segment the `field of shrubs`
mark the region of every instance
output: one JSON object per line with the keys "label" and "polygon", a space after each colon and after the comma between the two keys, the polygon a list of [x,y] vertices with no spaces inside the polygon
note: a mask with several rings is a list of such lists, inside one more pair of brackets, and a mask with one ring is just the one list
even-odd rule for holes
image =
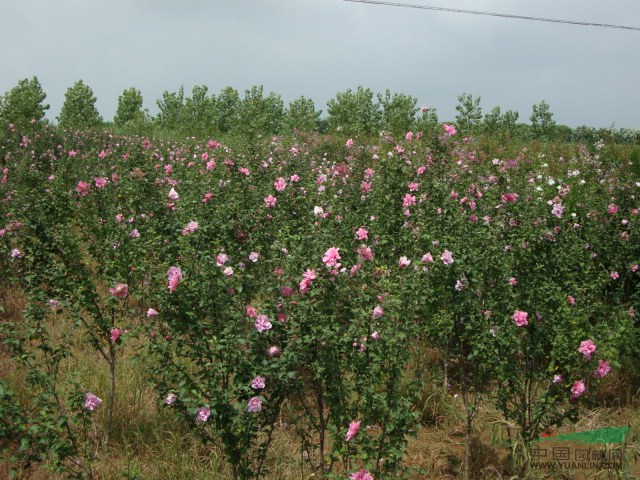
{"label": "field of shrubs", "polygon": [[[509,135],[462,135],[463,124],[432,123],[427,130],[347,136],[344,131],[207,137],[128,135],[101,128],[72,129],[37,121],[3,125],[0,191],[0,262],[3,271],[0,318],[0,444],[7,478],[280,478],[379,479],[392,478],[540,478],[530,467],[530,445],[545,432],[606,425],[632,425],[627,454],[631,458],[640,451],[637,428],[640,285],[640,144],[603,138],[591,143],[509,139]],[[614,471],[611,478],[626,478],[624,471]]]}

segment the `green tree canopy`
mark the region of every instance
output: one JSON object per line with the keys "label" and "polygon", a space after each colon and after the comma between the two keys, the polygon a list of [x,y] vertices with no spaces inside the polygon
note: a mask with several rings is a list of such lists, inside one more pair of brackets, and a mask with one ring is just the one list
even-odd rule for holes
{"label": "green tree canopy", "polygon": [[28,128],[32,122],[39,122],[44,118],[46,110],[50,108],[48,104],[43,103],[46,98],[46,94],[43,90],[37,78],[34,76],[31,80],[25,79],[19,81],[18,85],[8,92],[4,96],[0,111],[0,118],[3,124],[13,124],[17,131],[21,131]]}
{"label": "green tree canopy", "polygon": [[327,102],[328,112],[328,125],[331,130],[336,130],[346,135],[377,135],[380,130],[382,117],[379,104],[374,102],[373,97],[373,93],[370,89],[359,86],[355,92],[350,89],[338,93],[335,98],[331,99]]}
{"label": "green tree canopy", "polygon": [[59,125],[64,128],[73,128],[78,129],[95,127],[101,124],[102,119],[95,105],[96,98],[93,94],[92,89],[81,80],[78,80],[73,86],[68,88],[65,94],[65,100],[58,118]]}

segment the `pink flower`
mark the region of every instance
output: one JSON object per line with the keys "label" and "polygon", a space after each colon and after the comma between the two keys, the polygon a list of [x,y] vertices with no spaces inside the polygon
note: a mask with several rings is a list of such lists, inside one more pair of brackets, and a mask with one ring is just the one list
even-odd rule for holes
{"label": "pink flower", "polygon": [[399,260],[398,263],[398,267],[401,269],[403,269],[409,266],[411,262],[406,256],[402,256]]}
{"label": "pink flower", "polygon": [[128,293],[128,284],[118,283],[115,287],[108,289],[111,294],[111,295],[117,298],[126,298]]}
{"label": "pink flower", "polygon": [[177,400],[177,395],[173,393],[169,393],[165,398],[164,403],[169,406],[174,404]]}
{"label": "pink flower", "polygon": [[350,441],[358,433],[361,423],[360,419],[359,421],[354,421],[350,422],[348,430],[345,437],[345,441]]}
{"label": "pink flower", "polygon": [[282,354],[282,352],[279,347],[275,346],[270,346],[267,351],[268,356],[271,357],[280,357]]}
{"label": "pink flower", "polygon": [[276,207],[275,206],[277,202],[277,199],[271,195],[268,195],[270,196],[264,198],[265,206],[265,207],[270,208]]}
{"label": "pink flower", "polygon": [[199,422],[203,423],[207,421],[210,415],[210,410],[206,407],[203,406],[198,409],[196,413],[196,420]]}
{"label": "pink flower", "polygon": [[568,303],[571,305],[575,305],[576,301],[575,301],[574,297],[573,297],[569,295],[567,298]]}
{"label": "pink flower", "polygon": [[416,202],[416,197],[411,195],[407,193],[404,198],[403,201],[403,207],[408,207],[414,205]]}
{"label": "pink flower", "polygon": [[371,248],[367,246],[363,246],[357,249],[357,251],[358,255],[360,259],[369,261],[373,261],[373,253]]}
{"label": "pink flower", "polygon": [[256,319],[255,323],[255,327],[258,332],[261,332],[272,329],[272,325],[266,315],[259,315]]}
{"label": "pink flower", "polygon": [[193,233],[199,229],[199,223],[195,221],[191,221],[183,228],[182,233],[184,235],[188,235],[192,233]]}
{"label": "pink flower", "polygon": [[261,397],[253,396],[248,402],[247,407],[247,411],[250,413],[256,413],[261,411],[262,409],[262,402],[260,398]]}
{"label": "pink flower", "polygon": [[561,218],[563,214],[564,210],[564,207],[561,205],[563,204],[554,203],[552,209],[552,215],[556,216],[557,218]]}
{"label": "pink flower", "polygon": [[168,288],[171,293],[176,290],[179,284],[183,277],[182,271],[181,271],[180,267],[175,266],[171,266],[167,271],[168,283]]}
{"label": "pink flower", "polygon": [[597,348],[594,342],[590,339],[581,342],[578,352],[582,354],[585,361],[589,361],[591,359]]}
{"label": "pink flower", "polygon": [[88,183],[83,181],[79,181],[75,189],[75,191],[80,195],[78,196],[83,197],[89,194],[89,191],[90,187]]}
{"label": "pink flower", "polygon": [[516,310],[512,316],[511,318],[513,319],[518,327],[520,327],[528,325],[528,319],[527,321],[528,314],[527,312]]}
{"label": "pink flower", "polygon": [[94,411],[97,407],[101,405],[102,401],[100,398],[95,395],[91,393],[86,393],[85,398],[84,408],[90,411]]}
{"label": "pink flower", "polygon": [[345,146],[348,148],[352,147],[354,143],[353,139],[350,138],[346,141]]}
{"label": "pink flower", "polygon": [[434,261],[432,254],[429,252],[425,254],[424,254],[421,260],[423,264],[424,263],[433,263]]}
{"label": "pink flower", "polygon": [[258,252],[251,252],[248,257],[251,262],[256,263],[259,259],[260,256]]}
{"label": "pink flower", "polygon": [[341,259],[339,251],[341,249],[334,247],[330,247],[325,253],[322,260],[328,268],[330,267],[334,267],[338,268],[340,265],[339,260]]}
{"label": "pink flower", "polygon": [[610,365],[609,365],[608,361],[600,359],[599,362],[598,366],[595,371],[594,369],[593,376],[597,378],[602,378],[609,374],[611,369]]}
{"label": "pink flower", "polygon": [[374,308],[373,312],[373,316],[376,318],[379,318],[383,316],[384,312],[382,307],[378,305]]}
{"label": "pink flower", "polygon": [[615,280],[619,278],[619,273],[617,271],[613,271],[612,273],[611,271],[610,277]]}
{"label": "pink flower", "polygon": [[205,203],[209,202],[212,198],[213,197],[213,193],[212,192],[208,192],[205,194],[204,195],[202,199],[202,202]]}
{"label": "pink flower", "polygon": [[225,253],[221,253],[217,255],[216,260],[216,264],[218,267],[222,267],[229,259],[227,255]]}
{"label": "pink flower", "polygon": [[374,478],[367,470],[363,469],[360,470],[356,472],[355,472],[350,475],[349,480],[374,480]]}
{"label": "pink flower", "polygon": [[552,383],[555,384],[561,383],[563,380],[563,376],[559,374],[555,374],[557,375],[554,375]]}
{"label": "pink flower", "polygon": [[175,201],[179,199],[180,198],[178,194],[174,188],[171,188],[169,194],[168,193],[168,198],[173,201]]}
{"label": "pink flower", "polygon": [[610,204],[608,207],[608,211],[607,209],[608,214],[615,214],[619,212],[619,207],[615,204]]}
{"label": "pink flower", "polygon": [[19,258],[17,259],[23,258],[23,256],[20,250],[16,248],[15,248],[11,250],[10,255],[13,258]]}
{"label": "pink flower", "polygon": [[110,341],[113,343],[117,342],[121,335],[121,333],[119,329],[117,328],[112,328],[110,334]]}
{"label": "pink flower", "polygon": [[411,141],[413,138],[413,133],[412,131],[408,131],[405,136],[405,138],[407,141]]}
{"label": "pink flower", "polygon": [[95,177],[94,180],[96,188],[97,188],[101,189],[105,187],[108,181],[108,179],[104,177]]}
{"label": "pink flower", "polygon": [[581,396],[584,392],[586,388],[584,382],[581,380],[575,381],[571,389],[571,395],[570,400],[574,400]]}
{"label": "pink flower", "polygon": [[444,130],[446,135],[451,136],[455,135],[457,133],[454,125],[450,125],[444,124],[443,127]]}
{"label": "pink flower", "polygon": [[517,286],[518,283],[516,278],[512,277],[509,280],[509,285],[512,286]]}
{"label": "pink flower", "polygon": [[381,337],[380,333],[378,331],[374,331],[371,335],[371,338],[374,340],[379,340]]}
{"label": "pink flower", "polygon": [[449,250],[445,250],[441,255],[441,261],[446,265],[450,265],[455,262],[454,261],[452,254]]}
{"label": "pink flower", "polygon": [[257,376],[252,380],[251,384],[251,388],[255,390],[264,389],[266,385],[265,378],[261,376]]}
{"label": "pink flower", "polygon": [[464,289],[465,287],[465,285],[463,281],[458,279],[456,282],[455,286],[455,290],[458,291],[460,291]]}
{"label": "pink flower", "polygon": [[356,235],[356,239],[361,240],[367,240],[368,238],[368,230],[362,227],[361,227],[357,230]]}
{"label": "pink flower", "polygon": [[152,318],[158,315],[159,312],[156,310],[152,308],[149,308],[147,312],[147,318]]}
{"label": "pink flower", "polygon": [[517,193],[504,193],[506,194],[502,194],[501,198],[502,202],[509,202],[511,203],[516,202],[519,197]]}
{"label": "pink flower", "polygon": [[274,184],[275,189],[279,192],[285,189],[286,187],[286,182],[284,178],[283,177],[279,177]]}
{"label": "pink flower", "polygon": [[140,234],[138,230],[137,229],[133,229],[129,234],[131,238],[139,238],[140,236]]}

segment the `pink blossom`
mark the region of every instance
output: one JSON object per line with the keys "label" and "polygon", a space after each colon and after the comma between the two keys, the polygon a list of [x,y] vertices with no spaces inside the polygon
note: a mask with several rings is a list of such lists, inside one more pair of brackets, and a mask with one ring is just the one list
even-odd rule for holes
{"label": "pink blossom", "polygon": [[371,248],[363,245],[363,246],[357,249],[357,252],[360,259],[369,261],[373,261],[373,252]]}
{"label": "pink blossom", "polygon": [[414,205],[416,202],[416,197],[409,194],[406,194],[403,200],[403,207],[408,207]]}
{"label": "pink blossom", "polygon": [[216,260],[216,264],[218,267],[222,267],[229,259],[227,255],[225,253],[221,253],[217,255]]}
{"label": "pink blossom", "polygon": [[511,203],[516,202],[519,197],[517,193],[504,193],[506,194],[502,194],[501,198],[502,202],[509,202]]}
{"label": "pink blossom", "polygon": [[452,254],[449,250],[445,250],[441,255],[441,261],[446,265],[450,265],[455,262],[454,261]]}
{"label": "pink blossom", "polygon": [[264,377],[260,376],[256,376],[252,381],[251,384],[251,388],[255,390],[264,389],[266,385],[266,382]]}
{"label": "pink blossom", "polygon": [[140,234],[138,230],[137,229],[133,229],[129,234],[131,238],[139,238],[140,236]]}
{"label": "pink blossom", "polygon": [[198,409],[196,413],[196,420],[199,422],[203,423],[207,421],[210,415],[210,410],[206,407],[203,406]]}
{"label": "pink blossom", "polygon": [[325,253],[322,260],[328,268],[330,267],[334,267],[338,268],[342,264],[338,263],[341,258],[339,251],[341,249],[334,247],[330,247]]}
{"label": "pink blossom", "polygon": [[272,195],[270,195],[264,198],[265,206],[265,207],[270,208],[276,207],[275,206],[278,200]]}
{"label": "pink blossom", "polygon": [[116,341],[120,338],[121,334],[120,330],[117,328],[112,328],[110,334],[110,341],[113,343],[118,342]]}
{"label": "pink blossom", "polygon": [[233,276],[234,272],[234,271],[232,267],[226,267],[223,272],[225,276],[229,277]]}
{"label": "pink blossom", "polygon": [[93,411],[98,407],[101,405],[102,401],[100,398],[95,395],[91,393],[87,393],[85,396],[85,400],[84,407],[86,410]]}
{"label": "pink blossom", "polygon": [[528,325],[528,319],[527,321],[528,314],[527,312],[516,310],[512,316],[511,318],[513,319],[518,327],[520,327]]}
{"label": "pink blossom", "polygon": [[585,361],[589,361],[591,359],[597,348],[594,342],[590,339],[581,342],[578,352],[582,354]]}
{"label": "pink blossom", "polygon": [[199,225],[197,221],[191,221],[183,228],[182,233],[184,235],[188,235],[192,233],[193,233],[199,229]]}
{"label": "pink blossom", "polygon": [[272,329],[272,325],[269,319],[266,315],[259,315],[256,319],[255,323],[255,327],[258,332],[261,332]]}
{"label": "pink blossom", "polygon": [[267,351],[268,356],[271,357],[280,357],[282,354],[282,352],[279,347],[275,346],[270,346]]}
{"label": "pink blossom", "polygon": [[360,227],[356,232],[356,239],[361,240],[367,240],[368,238],[368,230],[362,227]]}
{"label": "pink blossom", "polygon": [[108,289],[111,294],[111,295],[117,298],[126,298],[128,293],[128,285],[126,284],[121,283],[117,283],[115,287]]}
{"label": "pink blossom", "polygon": [[158,311],[152,308],[149,308],[146,315],[147,315],[147,318],[152,318],[158,315],[159,313]]}
{"label": "pink blossom", "polygon": [[175,201],[179,199],[180,198],[178,194],[174,188],[171,188],[169,194],[168,193],[168,198],[173,201]]}
{"label": "pink blossom", "polygon": [[71,159],[72,158],[76,157],[76,152],[73,150],[69,150],[68,155]]}
{"label": "pink blossom", "polygon": [[602,378],[609,374],[611,369],[611,368],[608,361],[600,359],[599,362],[598,366],[595,371],[594,369],[593,376],[597,378]]}
{"label": "pink blossom", "polygon": [[259,259],[260,256],[258,252],[251,252],[248,258],[251,262],[256,263]]}
{"label": "pink blossom", "polygon": [[383,316],[384,314],[383,308],[379,305],[378,305],[374,308],[373,312],[373,316],[376,318],[379,318]]}
{"label": "pink blossom", "polygon": [[454,287],[456,291],[460,291],[464,289],[465,285],[463,281],[458,279],[456,282],[455,287]]}
{"label": "pink blossom", "polygon": [[165,398],[164,403],[169,406],[174,404],[177,400],[177,395],[173,393],[169,393]]}
{"label": "pink blossom", "polygon": [[245,309],[246,311],[246,315],[250,317],[251,318],[257,318],[258,314],[256,310],[253,306],[249,305],[247,305]]}
{"label": "pink blossom", "polygon": [[81,197],[88,196],[90,187],[88,183],[83,181],[79,181],[75,189],[75,190],[79,195]]}
{"label": "pink blossom", "polygon": [[15,248],[11,250],[10,255],[13,258],[19,258],[17,259],[23,258],[23,256],[20,250],[16,248]]}
{"label": "pink blossom", "polygon": [[427,253],[423,255],[422,260],[421,258],[422,263],[433,263],[434,261],[432,254],[429,252],[427,252]]}
{"label": "pink blossom", "polygon": [[183,277],[182,271],[181,271],[180,267],[175,266],[171,266],[167,271],[168,283],[168,288],[171,293],[176,290],[179,284]]}
{"label": "pink blossom", "polygon": [[575,305],[576,301],[575,301],[574,297],[573,297],[569,295],[567,298],[568,303],[571,305]]}
{"label": "pink blossom", "polygon": [[363,469],[361,469],[356,472],[352,473],[349,478],[349,480],[374,480],[374,477],[367,470]]}
{"label": "pink blossom", "polygon": [[451,136],[455,135],[457,133],[454,125],[450,125],[444,124],[443,127],[444,130],[446,135]]}
{"label": "pink blossom", "polygon": [[563,204],[555,203],[554,202],[552,209],[552,215],[556,216],[557,218],[561,218],[563,214],[565,208],[561,205]]}
{"label": "pink blossom", "polygon": [[256,413],[261,411],[262,409],[262,402],[260,398],[261,397],[253,396],[248,402],[247,407],[247,411],[250,413]]}
{"label": "pink blossom", "polygon": [[619,212],[619,207],[615,204],[610,204],[608,207],[608,211],[607,209],[608,214],[615,214]]}
{"label": "pink blossom", "polygon": [[405,138],[407,141],[411,141],[413,138],[413,133],[412,131],[408,131],[405,136]]}
{"label": "pink blossom", "polygon": [[511,277],[508,282],[510,286],[517,286],[518,284],[517,279],[513,277]]}
{"label": "pink blossom", "polygon": [[96,188],[97,188],[101,189],[105,187],[108,181],[108,179],[104,177],[95,177],[94,180]]}
{"label": "pink blossom", "polygon": [[617,271],[613,271],[612,273],[611,271],[610,277],[614,280],[618,279],[619,277],[619,273]]}
{"label": "pink blossom", "polygon": [[555,384],[561,383],[563,380],[563,376],[559,374],[555,374],[553,378],[552,383]]}
{"label": "pink blossom", "polygon": [[380,333],[378,331],[374,331],[371,335],[371,338],[374,340],[379,340],[381,337]]}
{"label": "pink blossom", "polygon": [[403,269],[409,266],[411,262],[406,256],[402,256],[398,261],[398,267],[402,269]]}
{"label": "pink blossom", "polygon": [[346,141],[345,146],[348,148],[352,147],[354,143],[353,139],[350,138]]}
{"label": "pink blossom", "polygon": [[348,430],[345,437],[345,441],[350,441],[358,432],[361,424],[361,420],[357,420],[359,421],[354,421],[350,422]]}
{"label": "pink blossom", "polygon": [[586,388],[584,382],[581,380],[575,381],[571,389],[571,395],[570,400],[574,400],[581,396],[584,392]]}
{"label": "pink blossom", "polygon": [[410,192],[416,191],[419,189],[420,185],[420,184],[415,182],[410,182],[408,186]]}
{"label": "pink blossom", "polygon": [[279,177],[274,184],[275,189],[279,192],[285,189],[286,187],[286,183],[283,177]]}

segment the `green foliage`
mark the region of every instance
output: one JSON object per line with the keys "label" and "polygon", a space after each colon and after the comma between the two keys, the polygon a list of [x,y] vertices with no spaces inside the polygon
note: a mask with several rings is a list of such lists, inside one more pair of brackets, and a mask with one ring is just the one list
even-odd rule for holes
{"label": "green foliage", "polygon": [[456,125],[459,132],[463,135],[470,135],[475,133],[478,125],[481,123],[482,117],[482,109],[480,105],[481,99],[479,96],[474,98],[471,94],[465,93],[458,97],[458,105],[456,105],[456,110],[458,113],[456,116]]}
{"label": "green foliage", "polygon": [[550,140],[555,137],[556,129],[556,125],[551,112],[549,106],[544,100],[539,103],[532,106],[532,113],[530,117],[531,125],[531,132],[532,138],[540,140]]}
{"label": "green foliage", "polygon": [[141,133],[140,130],[150,123],[148,113],[142,109],[143,105],[143,98],[141,92],[135,88],[132,87],[123,91],[118,100],[118,104],[116,114],[114,118],[114,122],[116,126],[129,128],[136,133]]}
{"label": "green foliage", "polygon": [[159,109],[159,113],[156,117],[156,121],[157,125],[164,129],[171,131],[178,131],[184,124],[185,107],[184,92],[184,88],[182,85],[177,92],[172,92],[164,91],[162,95],[162,99],[157,100],[157,105]]}
{"label": "green foliage", "polygon": [[25,134],[34,129],[34,124],[38,124],[43,120],[45,113],[49,108],[49,104],[42,104],[47,97],[35,75],[31,80],[27,79],[20,80],[17,85],[5,94],[1,105],[0,116],[0,121],[3,131],[7,130],[7,125],[12,124],[19,134]]}
{"label": "green foliage", "polygon": [[378,93],[378,101],[382,108],[382,129],[390,133],[395,137],[401,137],[411,129],[414,123],[418,109],[416,108],[417,98],[408,95],[395,93],[391,95],[390,91],[387,89],[384,96]]}
{"label": "green foliage", "polygon": [[59,125],[63,128],[68,128],[77,129],[98,127],[102,122],[102,118],[95,106],[96,99],[90,87],[79,80],[73,86],[68,88],[65,94],[65,100],[58,118]]}
{"label": "green foliage", "polygon": [[217,129],[217,131],[223,134],[229,133],[234,126],[239,122],[238,117],[241,104],[241,99],[237,90],[229,86],[221,90],[221,91],[216,100],[215,108],[216,114],[215,120]]}
{"label": "green foliage", "polygon": [[494,135],[499,134],[504,138],[514,138],[517,132],[517,121],[519,117],[519,113],[511,110],[502,113],[500,107],[496,105],[491,112],[485,115],[483,123],[483,132],[489,135]]}
{"label": "green foliage", "polygon": [[314,101],[302,96],[290,102],[288,107],[285,112],[284,123],[284,131],[291,133],[297,130],[307,132],[317,131],[319,127],[319,117],[323,111],[316,111]]}
{"label": "green foliage", "polygon": [[351,89],[337,93],[335,98],[331,99],[327,102],[328,122],[329,129],[347,136],[359,135],[368,136],[377,135],[380,130],[382,118],[382,114],[379,104],[374,102],[373,92],[369,88],[365,89],[359,85],[357,89],[354,93]]}
{"label": "green foliage", "polygon": [[215,96],[207,97],[208,87],[195,85],[192,90],[191,96],[186,98],[181,125],[182,131],[194,135],[203,137],[214,134],[215,130]]}

